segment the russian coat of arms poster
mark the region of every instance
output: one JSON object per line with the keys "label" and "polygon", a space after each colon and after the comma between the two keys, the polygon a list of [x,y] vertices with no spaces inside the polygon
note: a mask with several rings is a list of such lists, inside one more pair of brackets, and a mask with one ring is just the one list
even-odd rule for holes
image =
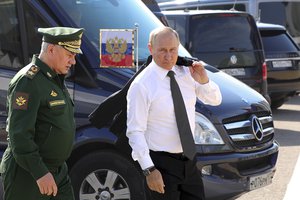
{"label": "russian coat of arms poster", "polygon": [[100,29],[100,67],[104,67],[127,68],[135,68],[134,61],[134,29]]}

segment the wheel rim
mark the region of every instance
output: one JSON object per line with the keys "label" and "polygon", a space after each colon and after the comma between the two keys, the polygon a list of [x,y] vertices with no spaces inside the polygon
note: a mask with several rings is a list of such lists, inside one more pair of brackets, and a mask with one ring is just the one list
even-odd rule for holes
{"label": "wheel rim", "polygon": [[130,200],[130,191],[127,183],[123,177],[119,174],[114,171],[106,169],[100,169],[102,170],[97,170],[93,172],[86,176],[82,183],[80,187],[80,200]]}

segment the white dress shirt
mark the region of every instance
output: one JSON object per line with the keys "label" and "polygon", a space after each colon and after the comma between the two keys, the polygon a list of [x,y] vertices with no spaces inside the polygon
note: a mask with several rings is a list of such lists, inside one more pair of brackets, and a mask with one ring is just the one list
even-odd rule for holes
{"label": "white dress shirt", "polygon": [[[127,132],[126,134],[129,139],[129,143],[132,148],[132,155],[133,159],[138,161],[142,169],[145,169],[154,165],[149,154],[149,149],[155,151],[163,151],[173,153],[178,153],[183,152],[176,122],[170,87],[170,78],[167,76],[168,70],[158,66],[153,60],[135,79],[132,83],[128,91],[127,98]],[[175,77],[181,91],[183,97],[187,112],[191,129],[194,135],[195,123],[195,108],[196,98],[198,97],[203,103],[213,105],[220,105],[222,98],[219,88],[212,80],[205,84],[200,84],[193,79],[191,75],[188,67],[179,66],[175,66],[171,69],[175,72]]]}

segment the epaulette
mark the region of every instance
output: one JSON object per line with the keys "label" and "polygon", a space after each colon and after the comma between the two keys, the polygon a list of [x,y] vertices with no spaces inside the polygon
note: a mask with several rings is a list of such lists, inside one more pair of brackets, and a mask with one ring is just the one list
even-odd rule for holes
{"label": "epaulette", "polygon": [[29,79],[33,79],[35,75],[39,72],[40,68],[38,66],[34,65],[32,65],[26,73],[26,77],[31,78]]}

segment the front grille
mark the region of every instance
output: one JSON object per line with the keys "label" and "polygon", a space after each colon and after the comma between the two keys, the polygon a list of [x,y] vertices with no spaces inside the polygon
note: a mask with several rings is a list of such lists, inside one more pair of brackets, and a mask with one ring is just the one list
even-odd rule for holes
{"label": "front grille", "polygon": [[[251,150],[255,149],[262,148],[267,145],[274,140],[274,130],[273,121],[271,113],[264,111],[253,113],[249,113],[225,119],[223,121],[224,126],[234,146],[241,150]],[[261,129],[256,127],[252,122],[253,117],[254,118],[258,119],[261,125]],[[258,134],[262,132],[262,136]],[[260,130],[262,131],[255,131]]]}
{"label": "front grille", "polygon": [[256,139],[245,140],[239,141],[237,141],[234,143],[240,147],[246,148],[252,146],[256,146],[260,145],[259,146],[265,143],[267,143],[273,139],[273,135],[268,135],[264,137],[261,141],[257,141]]}
{"label": "front grille", "polygon": [[254,113],[249,113],[241,115],[234,116],[229,118],[227,118],[223,120],[223,124],[225,124],[233,122],[241,121],[249,119],[251,115],[255,114],[257,117],[268,116],[270,115],[270,112],[266,111],[258,111]]}

